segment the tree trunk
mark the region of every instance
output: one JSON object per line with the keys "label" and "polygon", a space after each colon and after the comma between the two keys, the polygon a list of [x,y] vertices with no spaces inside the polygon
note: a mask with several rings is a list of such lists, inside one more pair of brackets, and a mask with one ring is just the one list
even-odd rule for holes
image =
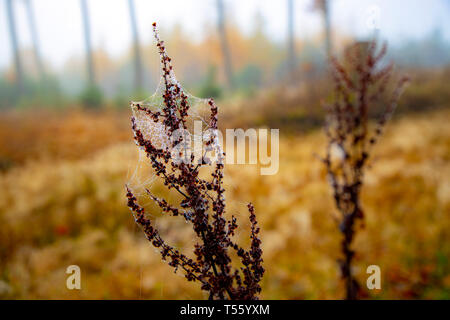
{"label": "tree trunk", "polygon": [[91,40],[90,31],[89,12],[88,11],[87,0],[81,0],[81,10],[83,22],[84,31],[85,45],[87,64],[88,80],[90,85],[93,85],[95,82],[95,76],[93,59],[92,54]]}
{"label": "tree trunk", "polygon": [[217,0],[218,20],[218,29],[221,45],[222,53],[224,61],[224,66],[227,83],[229,88],[233,88],[233,77],[231,57],[226,35],[225,16],[224,9],[223,0]]}
{"label": "tree trunk", "polygon": [[293,0],[288,0],[288,71],[290,75],[291,80],[294,80],[296,60],[295,53],[295,48],[294,21],[294,5]]}
{"label": "tree trunk", "polygon": [[315,10],[319,10],[322,16],[323,20],[323,24],[325,35],[325,48],[327,56],[329,58],[332,53],[332,43],[330,15],[330,3],[332,3],[328,0],[314,0],[314,8]]}
{"label": "tree trunk", "polygon": [[13,51],[15,66],[17,87],[18,87],[19,94],[23,92],[24,86],[24,77],[22,63],[19,51],[18,45],[18,41],[15,22],[14,11],[12,0],[6,0],[7,18],[9,27],[11,44]]}
{"label": "tree trunk", "polygon": [[323,0],[323,14],[325,33],[325,43],[327,55],[328,57],[331,56],[332,52],[332,45],[331,32],[330,11],[330,4],[329,0]]}
{"label": "tree trunk", "polygon": [[128,0],[129,6],[130,17],[131,29],[133,38],[134,52],[134,60],[135,74],[134,87],[136,91],[143,90],[143,82],[142,63],[140,51],[140,45],[135,11],[134,0]]}
{"label": "tree trunk", "polygon": [[45,79],[45,73],[44,68],[41,57],[37,32],[37,29],[32,5],[31,0],[26,0],[25,2],[26,6],[28,22],[34,50],[35,60],[35,61],[39,75],[42,81],[46,80]]}

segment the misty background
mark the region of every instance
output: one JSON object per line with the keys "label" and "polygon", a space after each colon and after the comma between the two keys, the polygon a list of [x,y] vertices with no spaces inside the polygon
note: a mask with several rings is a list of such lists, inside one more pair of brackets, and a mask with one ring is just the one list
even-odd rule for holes
{"label": "misty background", "polygon": [[418,68],[440,68],[450,63],[450,2],[446,0],[421,1],[355,0],[295,0],[273,1],[202,0],[194,1],[169,0],[164,1],[124,0],[1,0],[0,23],[0,108],[27,107],[61,107],[80,103],[92,107],[107,104],[113,107],[127,107],[127,100],[144,98],[154,92],[159,80],[159,58],[153,44],[151,24],[156,21],[168,48],[168,53],[173,57],[176,74],[186,88],[200,96],[225,97],[247,97],[264,88],[310,80],[325,70],[327,53],[337,54],[352,40],[362,41],[375,37],[389,42],[389,56],[399,67]]}

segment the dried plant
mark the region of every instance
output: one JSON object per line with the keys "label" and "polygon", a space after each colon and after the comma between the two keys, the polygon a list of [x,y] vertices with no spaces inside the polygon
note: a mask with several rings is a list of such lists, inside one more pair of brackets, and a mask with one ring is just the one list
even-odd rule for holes
{"label": "dried plant", "polygon": [[[336,58],[331,58],[331,71],[334,82],[334,91],[333,102],[325,105],[326,111],[326,121],[325,128],[327,139],[327,146],[326,155],[323,161],[326,167],[336,206],[340,213],[339,228],[343,236],[341,251],[344,258],[339,261],[343,280],[345,281],[347,299],[357,299],[360,287],[352,272],[352,262],[355,253],[351,248],[355,233],[356,224],[358,220],[362,221],[364,216],[360,201],[360,194],[363,183],[364,172],[371,149],[381,134],[383,128],[393,113],[407,80],[406,76],[401,78],[391,90],[393,64],[382,66],[381,61],[386,52],[386,44],[378,51],[376,41],[354,44],[345,51],[343,63],[338,62]],[[375,106],[385,105],[373,128],[370,122],[370,114],[376,113]]]}
{"label": "dried plant", "polygon": [[[175,190],[183,197],[178,206],[169,204],[167,200],[156,197],[147,189],[147,194],[165,214],[184,219],[192,226],[197,238],[194,251],[195,259],[189,257],[166,242],[161,236],[151,219],[146,215],[131,188],[127,186],[128,205],[133,213],[137,224],[141,226],[146,237],[159,251],[163,260],[169,260],[168,264],[177,271],[181,269],[188,281],[197,281],[201,283],[201,289],[208,292],[210,299],[257,299],[261,289],[259,284],[263,275],[261,242],[258,236],[260,229],[258,228],[253,205],[248,205],[251,229],[251,243],[249,251],[245,250],[232,239],[237,227],[237,219],[233,216],[230,221],[225,218],[225,204],[223,181],[223,164],[224,154],[217,142],[217,136],[213,133],[206,141],[207,150],[214,150],[219,154],[209,179],[200,178],[199,172],[201,168],[214,165],[204,156],[199,163],[195,163],[193,154],[190,161],[174,161],[171,150],[180,142],[180,138],[170,139],[171,143],[165,147],[158,147],[156,143],[145,136],[133,116],[132,127],[136,143],[145,153],[156,175],[161,178],[168,189]],[[163,107],[160,111],[153,111],[138,103],[133,103],[133,107],[146,114],[150,122],[163,126],[169,138],[174,138],[175,132],[180,129],[186,129],[189,116],[190,100],[174,77],[171,60],[166,53],[164,42],[159,39],[156,24],[152,24],[161,60],[163,93],[162,91]],[[209,128],[217,133],[218,109],[212,98],[208,103],[210,110]],[[238,269],[232,266],[232,256],[233,250],[241,265]]]}

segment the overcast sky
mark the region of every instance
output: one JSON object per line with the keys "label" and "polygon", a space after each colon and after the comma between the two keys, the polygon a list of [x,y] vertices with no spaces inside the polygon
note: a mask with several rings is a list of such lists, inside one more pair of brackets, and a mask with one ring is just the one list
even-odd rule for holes
{"label": "overcast sky", "polygon": [[[359,36],[368,34],[373,20],[378,25],[382,36],[392,42],[396,42],[408,39],[418,39],[440,26],[446,39],[450,40],[450,0],[332,0],[332,23],[334,28]],[[32,0],[35,13],[42,55],[53,67],[60,68],[70,57],[82,55],[84,48],[79,0]],[[206,25],[215,26],[216,16],[215,0],[135,0],[139,30],[142,42],[148,44],[151,40],[151,22],[156,21],[163,27],[170,27],[178,22],[194,40],[201,38]],[[114,57],[120,56],[129,46],[131,40],[128,5],[128,0],[89,0],[93,44],[94,48],[103,47]],[[228,17],[246,33],[252,30],[255,15],[259,12],[265,18],[267,34],[281,42],[286,38],[287,0],[224,0]],[[311,0],[295,0],[296,34],[299,38],[305,38],[320,30],[321,22],[319,15],[311,11]],[[0,0],[0,69],[10,63],[12,57],[5,11],[5,0]],[[21,47],[30,46],[30,37],[23,0],[14,0],[15,14]]]}

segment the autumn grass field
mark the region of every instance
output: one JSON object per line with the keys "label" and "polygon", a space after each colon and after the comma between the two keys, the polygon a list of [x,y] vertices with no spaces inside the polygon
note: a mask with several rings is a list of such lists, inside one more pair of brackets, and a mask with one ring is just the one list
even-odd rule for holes
{"label": "autumn grass field", "polygon": [[[137,164],[137,150],[132,140],[128,114],[76,111],[65,115],[21,113],[2,115],[0,129],[0,298],[63,299],[205,299],[196,283],[189,283],[160,260],[160,256],[146,240],[136,225],[126,203],[124,186]],[[367,291],[366,298],[383,299],[450,299],[450,110],[442,109],[418,114],[402,115],[394,118],[373,154],[363,190],[363,204],[367,220],[355,240],[356,257],[355,270],[358,279],[365,286],[367,265],[380,265],[382,276],[381,290]],[[254,204],[261,227],[266,272],[262,284],[262,299],[339,299],[344,295],[337,264],[340,240],[331,193],[326,180],[325,170],[316,155],[324,152],[325,142],[323,132],[317,129],[306,133],[285,135],[281,132],[279,173],[272,176],[261,176],[257,167],[249,165],[226,165],[227,214],[237,214],[241,226],[248,227],[245,206],[250,199]],[[180,249],[192,245],[193,237],[184,222],[176,225],[159,216],[157,223],[168,238]],[[66,285],[66,267],[73,264],[81,267],[81,290],[67,290]],[[156,182],[151,187],[162,190],[162,186]]]}

